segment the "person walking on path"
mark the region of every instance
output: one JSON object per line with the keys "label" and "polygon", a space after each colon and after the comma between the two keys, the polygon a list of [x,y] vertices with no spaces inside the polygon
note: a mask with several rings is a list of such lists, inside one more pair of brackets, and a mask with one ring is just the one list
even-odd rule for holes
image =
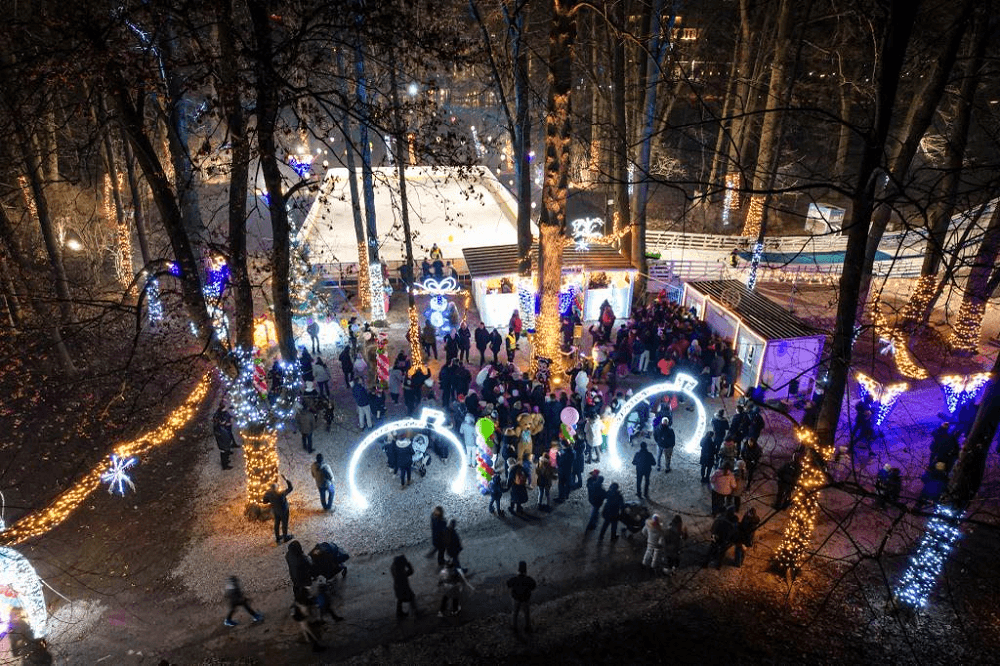
{"label": "person walking on path", "polygon": [[329,464],[325,462],[322,454],[317,454],[315,461],[311,467],[311,474],[316,483],[320,498],[321,506],[324,511],[330,511],[334,500],[335,493],[333,473]]}
{"label": "person walking on path", "polygon": [[654,437],[658,449],[656,461],[656,468],[658,472],[661,468],[661,457],[664,461],[665,473],[670,473],[672,470],[671,465],[672,455],[676,441],[676,437],[668,419],[663,419],[655,430]]}
{"label": "person walking on path", "polygon": [[278,483],[272,483],[262,498],[262,502],[270,505],[272,516],[276,544],[280,544],[283,540],[287,542],[293,538],[288,533],[288,526],[290,509],[287,497],[293,490],[293,485],[286,477],[282,476],[287,486],[284,491],[278,491]]}
{"label": "person walking on path", "polygon": [[306,452],[313,453],[313,435],[316,424],[316,415],[312,408],[311,401],[304,401],[300,405],[296,413],[296,421],[301,437],[303,448]]}
{"label": "person walking on path", "polygon": [[472,333],[469,329],[467,323],[463,319],[456,334],[456,338],[459,352],[459,360],[464,363],[470,363],[469,355],[470,355]]}
{"label": "person walking on path", "polygon": [[352,355],[351,347],[348,344],[342,351],[338,357],[345,379],[346,385],[350,388],[354,378],[354,359]]}
{"label": "person walking on path", "polygon": [[602,512],[603,522],[599,535],[598,540],[603,540],[607,528],[611,525],[611,540],[615,541],[618,537],[617,533],[618,523],[624,508],[624,499],[621,494],[617,483],[612,483],[609,488],[606,496]]}
{"label": "person walking on path", "polygon": [[712,470],[715,464],[717,445],[713,432],[706,432],[700,443],[700,454],[699,458],[701,473],[700,479],[702,483],[709,483],[711,476]]}
{"label": "person walking on path", "polygon": [[551,488],[554,471],[547,455],[542,455],[539,460],[536,470],[536,483],[538,490],[538,509],[549,509],[551,505]]}
{"label": "person walking on path", "polygon": [[590,474],[586,484],[588,496],[588,501],[591,506],[591,513],[585,532],[591,531],[597,528],[597,525],[600,514],[600,509],[605,500],[608,491],[603,486],[604,478],[598,469],[593,469]]}
{"label": "person walking on path", "polygon": [[331,380],[331,376],[328,368],[325,362],[322,358],[317,356],[314,366],[314,377],[317,389],[319,395],[325,397],[330,397],[330,392],[329,385]]}
{"label": "person walking on path", "polygon": [[231,416],[225,408],[224,404],[220,403],[213,417],[213,432],[220,454],[221,469],[225,470],[232,469],[230,462],[234,440],[231,429],[231,425],[232,421]]}
{"label": "person walking on path", "polygon": [[352,394],[356,403],[359,421],[359,428],[363,431],[373,426],[373,416],[371,410],[371,398],[370,394],[360,378],[354,381],[352,388]]}
{"label": "person walking on path", "polygon": [[480,322],[478,327],[475,329],[474,336],[475,345],[480,354],[480,368],[484,367],[486,364],[485,354],[490,344],[490,334],[487,329],[484,322]]}
{"label": "person walking on path", "polygon": [[420,337],[421,344],[425,358],[429,359],[432,353],[435,359],[438,359],[438,354],[436,340],[436,329],[431,322],[427,320],[421,332]]}
{"label": "person walking on path", "polygon": [[518,566],[518,575],[507,580],[507,586],[510,590],[513,601],[512,629],[516,634],[518,630],[518,616],[523,612],[525,620],[525,633],[533,633],[530,618],[530,600],[531,594],[537,587],[536,581],[531,577],[527,575],[527,567],[526,562],[522,560]]}
{"label": "person walking on path", "polygon": [[403,604],[407,602],[411,611],[416,615],[418,611],[415,602],[415,595],[409,583],[409,578],[414,572],[412,565],[405,556],[401,554],[395,557],[390,568],[390,572],[393,580],[393,588],[396,599],[396,618],[403,618],[409,614],[403,610]]}
{"label": "person walking on path", "polygon": [[488,489],[490,497],[489,511],[492,515],[495,513],[501,517],[505,515],[502,505],[502,498],[504,491],[504,484],[502,474],[498,468],[494,473],[488,485]]}
{"label": "person walking on path", "polygon": [[493,355],[493,363],[498,365],[499,361],[498,355],[503,345],[503,339],[497,328],[494,327],[489,339],[489,348]]}
{"label": "person walking on path", "polygon": [[636,469],[636,493],[639,498],[649,498],[649,483],[652,469],[656,461],[653,455],[647,449],[647,443],[644,441],[640,443],[640,449],[634,456],[632,462]]}
{"label": "person walking on path", "polygon": [[455,566],[461,569],[461,565],[459,560],[459,556],[463,548],[457,529],[457,522],[454,518],[448,522],[446,534],[446,545],[445,549],[449,559],[454,562]]}
{"label": "person walking on path", "polygon": [[313,354],[318,354],[320,351],[320,345],[319,334],[320,328],[318,323],[313,319],[311,319],[306,329],[311,341],[311,349]]}
{"label": "person walking on path", "polygon": [[712,474],[711,480],[712,504],[712,515],[714,516],[724,512],[732,494],[736,489],[737,482],[731,466],[728,462],[723,464],[722,467]]}
{"label": "person walking on path", "polygon": [[666,531],[664,535],[664,554],[666,565],[666,573],[672,573],[678,568],[680,561],[680,551],[683,542],[687,537],[687,531],[680,515],[675,515]]}
{"label": "person walking on path", "polygon": [[238,621],[234,620],[233,616],[235,612],[241,606],[252,616],[254,624],[263,621],[263,615],[255,611],[250,605],[250,601],[245,595],[241,587],[239,579],[235,576],[229,576],[227,582],[225,589],[225,597],[229,605],[229,611],[224,621],[224,625],[230,627],[238,626]]}
{"label": "person walking on path", "polygon": [[442,566],[445,564],[445,552],[447,544],[447,523],[444,517],[444,511],[442,506],[436,506],[433,510],[431,516],[431,534],[432,548],[427,556],[431,557],[436,551],[438,564]]}
{"label": "person walking on path", "polygon": [[655,573],[658,569],[663,550],[664,540],[664,530],[659,514],[654,514],[646,522],[642,529],[643,535],[647,537],[647,547],[642,562],[642,567],[652,569]]}
{"label": "person walking on path", "polygon": [[571,489],[575,454],[569,442],[565,442],[563,446],[559,451],[557,455],[558,485],[558,495],[556,501],[558,503],[564,502],[568,497]]}
{"label": "person walking on path", "polygon": [[397,458],[397,463],[400,475],[401,489],[406,487],[411,481],[412,466],[414,451],[411,438],[407,437],[398,439],[395,444],[397,448],[396,454]]}
{"label": "person walking on path", "polygon": [[[443,588],[443,594],[438,614],[439,617],[445,617],[446,613],[454,616],[458,615],[461,609],[461,601],[463,593],[466,587],[474,592],[474,587],[469,583],[458,563],[452,560],[448,560],[440,572],[439,577],[439,586]],[[451,602],[451,610],[449,614],[447,608],[449,598]]]}

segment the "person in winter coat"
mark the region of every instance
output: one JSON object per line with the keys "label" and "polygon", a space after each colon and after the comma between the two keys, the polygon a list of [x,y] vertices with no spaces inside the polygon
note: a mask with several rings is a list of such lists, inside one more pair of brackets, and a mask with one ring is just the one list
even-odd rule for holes
{"label": "person in winter coat", "polygon": [[714,436],[715,446],[717,447],[721,446],[726,434],[729,430],[729,421],[725,416],[725,409],[719,409],[716,413],[712,420],[712,432]]}
{"label": "person in winter coat", "polygon": [[602,541],[609,525],[611,526],[611,541],[617,540],[617,536],[618,523],[624,508],[624,499],[621,494],[617,483],[612,483],[609,488],[605,499],[602,511],[603,522],[598,539]]}
{"label": "person in winter coat", "polygon": [[722,447],[718,450],[719,466],[729,463],[731,467],[734,466],[739,454],[739,445],[732,439],[728,438],[723,441]]}
{"label": "person in winter coat", "polygon": [[456,335],[456,340],[459,353],[458,356],[460,361],[466,363],[470,362],[470,354],[472,333],[469,329],[467,323],[463,320],[461,323]]}
{"label": "person in winter coat", "polygon": [[744,444],[741,454],[742,461],[746,463],[746,485],[749,486],[752,482],[753,475],[760,462],[762,450],[756,439],[752,438],[748,438]]}
{"label": "person in winter coat", "polygon": [[730,497],[736,488],[736,479],[731,467],[728,463],[724,463],[718,470],[712,474],[711,480],[712,502],[712,514],[713,516],[723,512],[725,509]]}
{"label": "person in winter coat", "polygon": [[316,415],[312,408],[311,401],[304,401],[299,407],[296,413],[296,421],[301,437],[303,449],[309,453],[313,453],[313,435],[316,425]]}
{"label": "person in winter coat", "polygon": [[676,437],[669,420],[663,419],[654,432],[654,439],[657,445],[656,468],[658,472],[661,468],[660,463],[662,457],[664,459],[665,473],[672,472],[671,465],[672,456],[676,441]]}
{"label": "person in winter coat", "polygon": [[461,598],[466,588],[474,590],[473,586],[469,583],[457,562],[448,560],[439,574],[439,585],[444,589],[438,616],[445,617],[447,610],[447,602],[451,600],[451,610],[450,615],[454,616],[458,615],[461,609]]}
{"label": "person in winter coat", "polygon": [[273,523],[276,544],[280,544],[283,540],[288,543],[293,537],[288,534],[289,508],[287,497],[293,490],[293,485],[287,478],[283,476],[286,486],[285,491],[278,491],[278,483],[272,483],[262,498],[262,503],[270,505]]}
{"label": "person in winter coat", "polygon": [[322,508],[325,512],[331,510],[335,494],[334,479],[332,470],[329,464],[325,462],[322,454],[317,454],[315,462],[311,466],[311,474],[314,479],[319,493]]}
{"label": "person in winter coat", "polygon": [[596,529],[598,521],[600,509],[606,498],[607,490],[603,487],[604,477],[600,475],[600,471],[596,469],[591,471],[586,484],[587,488],[588,501],[591,506],[591,513],[585,532]]}
{"label": "person in winter coat", "polygon": [[480,363],[481,368],[486,365],[485,354],[490,344],[491,336],[488,330],[487,330],[484,322],[480,322],[474,333],[474,339],[475,345],[481,356]]}
{"label": "person in winter coat", "polygon": [[510,329],[505,339],[505,346],[508,363],[514,363],[515,354],[517,349],[517,339],[512,328]]}
{"label": "person in winter coat", "polygon": [[728,431],[726,437],[733,440],[738,443],[743,441],[749,432],[750,422],[750,418],[743,405],[737,405],[737,412],[730,422],[730,426]]}
{"label": "person in winter coat", "polygon": [[664,554],[667,572],[672,573],[679,566],[680,560],[680,550],[683,542],[687,537],[687,531],[680,515],[675,515],[666,531],[664,535]]}
{"label": "person in winter coat", "polygon": [[[636,495],[641,499],[644,497],[648,499],[649,495],[648,488],[652,469],[656,461],[653,455],[647,449],[647,443],[644,441],[640,443],[640,449],[634,456],[632,462],[636,469]],[[646,486],[643,488],[643,481]]]}
{"label": "person in winter coat", "polygon": [[350,346],[346,346],[339,355],[338,359],[341,365],[347,386],[351,387],[354,377],[354,360]]}
{"label": "person in winter coat", "polygon": [[220,403],[213,417],[213,432],[220,454],[221,469],[225,470],[232,469],[230,461],[234,440],[231,429],[232,419],[228,412],[225,408],[224,404]]}
{"label": "person in winter coat", "polygon": [[712,470],[714,468],[716,455],[716,440],[713,432],[707,432],[703,437],[700,443],[700,456],[699,460],[701,469],[701,483],[709,483]]}
{"label": "person in winter coat", "polygon": [[371,402],[370,394],[360,378],[356,379],[352,387],[352,394],[356,403],[359,422],[359,427],[362,431],[373,426],[373,417],[370,404]]}
{"label": "person in winter coat", "polygon": [[523,505],[528,502],[528,479],[527,474],[523,466],[511,458],[508,462],[510,483],[508,484],[510,491],[510,504],[509,509],[512,513],[523,514]]}
{"label": "person in winter coat", "polygon": [[299,590],[306,592],[306,597],[313,581],[312,570],[312,564],[307,556],[306,556],[300,543],[296,540],[289,543],[285,557],[294,591],[299,594]]}
{"label": "person in winter coat", "polygon": [[514,310],[509,321],[509,329],[515,338],[515,343],[518,341],[522,330],[523,324],[518,310]]}
{"label": "person in winter coat", "polygon": [[237,626],[238,622],[233,619],[233,615],[239,607],[243,607],[252,617],[254,623],[258,623],[263,620],[263,616],[251,608],[250,601],[245,595],[242,589],[239,579],[235,576],[229,576],[225,590],[225,597],[229,605],[229,611],[224,621],[224,625],[230,627]]}
{"label": "person in winter coat", "polygon": [[459,351],[456,337],[451,333],[447,333],[443,338],[446,357],[446,363],[451,363],[452,359],[457,359]]}
{"label": "person in winter coat", "polygon": [[554,472],[547,455],[541,455],[536,470],[536,484],[538,488],[538,509],[543,509],[543,505],[547,510],[550,507],[551,495],[550,491]]}
{"label": "person in winter coat", "polygon": [[505,490],[503,476],[499,469],[495,469],[493,475],[488,483],[488,493],[490,497],[490,503],[488,509],[491,514],[495,513],[501,517],[505,515],[501,505],[503,495]]}
{"label": "person in winter coat", "polygon": [[412,441],[409,437],[397,439],[396,444],[397,450],[396,455],[400,476],[401,488],[405,488],[410,483],[414,450],[412,445]]}
{"label": "person in winter coat", "polygon": [[423,392],[426,382],[430,377],[429,371],[425,370],[425,366],[416,366],[411,369],[404,379],[403,384],[403,396],[408,416],[413,417],[419,410],[420,404],[422,400]]}
{"label": "person in winter coat", "polygon": [[313,360],[311,355],[304,346],[300,348],[300,355],[298,360],[303,382],[310,382],[314,381],[313,366]]}
{"label": "person in winter coat", "polygon": [[647,547],[642,560],[642,566],[656,571],[658,567],[663,550],[664,536],[664,529],[659,514],[653,514],[646,522],[642,529],[642,533],[647,539]]}
{"label": "person in winter coat", "polygon": [[461,565],[459,561],[459,556],[463,548],[457,529],[457,521],[452,519],[448,522],[446,534],[446,552],[449,559],[454,563],[457,568],[462,569]]}
{"label": "person in winter coat", "polygon": [[557,503],[565,501],[568,497],[571,490],[573,469],[574,464],[575,454],[569,442],[565,442],[557,454],[558,486],[558,495],[556,501]]}
{"label": "person in winter coat", "polygon": [[523,612],[525,619],[525,633],[532,633],[532,628],[530,618],[530,595],[536,587],[536,581],[531,577],[527,575],[527,565],[525,561],[519,561],[518,575],[508,579],[507,586],[510,590],[514,604],[512,622],[512,628],[516,634],[518,630],[518,615]]}
{"label": "person in winter coat", "polygon": [[493,363],[495,364],[499,362],[498,355],[503,345],[503,339],[497,328],[494,328],[489,337],[489,348],[493,355]]}
{"label": "person in winter coat", "polygon": [[438,356],[436,340],[437,334],[436,329],[431,322],[427,320],[420,334],[420,338],[421,344],[425,358],[429,359],[432,353],[436,361]]}
{"label": "person in winter coat", "polygon": [[603,426],[601,418],[595,415],[591,417],[586,421],[585,430],[585,435],[587,444],[586,453],[586,463],[588,464],[600,462],[600,455],[603,436],[602,432]]}
{"label": "person in winter coat", "polygon": [[320,396],[329,397],[330,393],[329,385],[331,380],[331,376],[328,367],[321,357],[317,357],[314,366],[314,376],[318,392]]}
{"label": "person in winter coat", "polygon": [[750,507],[739,522],[737,530],[737,534],[735,546],[735,565],[740,568],[744,559],[744,548],[752,548],[754,544],[754,539],[756,530],[760,524],[760,520],[756,513],[755,508]]}
{"label": "person in winter coat", "polygon": [[403,603],[409,604],[410,610],[417,614],[418,612],[415,602],[415,595],[409,583],[409,578],[414,572],[412,565],[405,556],[401,554],[395,557],[389,570],[393,580],[393,589],[396,599],[396,618],[403,618],[409,614],[403,610]]}
{"label": "person in winter coat", "polygon": [[463,419],[460,428],[460,433],[463,439],[467,457],[470,462],[470,467],[475,466],[475,462],[476,454],[478,449],[476,437],[475,422],[473,415],[467,413]]}
{"label": "person in winter coat", "polygon": [[436,551],[439,565],[443,565],[445,561],[445,552],[447,544],[447,523],[444,517],[444,511],[442,506],[437,506],[432,510],[431,521],[431,533],[432,549],[428,555],[429,558]]}
{"label": "person in winter coat", "polygon": [[718,516],[713,523],[711,530],[713,540],[705,563],[706,567],[712,560],[716,560],[716,568],[721,568],[723,560],[728,550],[735,542],[738,536],[738,519],[733,508],[729,507],[726,511]]}
{"label": "person in winter coat", "polygon": [[945,462],[941,461],[936,463],[921,476],[923,486],[914,510],[919,510],[928,503],[933,503],[937,501],[944,492],[947,487],[948,481],[947,466]]}

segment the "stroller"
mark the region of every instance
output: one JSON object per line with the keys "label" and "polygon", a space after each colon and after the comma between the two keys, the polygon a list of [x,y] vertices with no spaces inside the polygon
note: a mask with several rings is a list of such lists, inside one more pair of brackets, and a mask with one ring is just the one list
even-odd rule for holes
{"label": "stroller", "polygon": [[413,459],[412,466],[422,477],[426,475],[427,469],[431,461],[431,456],[427,453],[430,443],[428,435],[422,433],[418,433],[412,437],[411,443],[413,450]]}
{"label": "stroller", "polygon": [[650,515],[650,510],[644,505],[637,503],[627,503],[622,510],[620,521],[626,529],[624,534],[628,539],[632,535],[641,531]]}
{"label": "stroller", "polygon": [[320,577],[324,578],[328,581],[332,581],[336,575],[340,574],[342,578],[347,576],[347,569],[344,563],[351,557],[334,543],[322,542],[315,545],[309,553],[309,557],[312,563],[312,576],[314,580]]}

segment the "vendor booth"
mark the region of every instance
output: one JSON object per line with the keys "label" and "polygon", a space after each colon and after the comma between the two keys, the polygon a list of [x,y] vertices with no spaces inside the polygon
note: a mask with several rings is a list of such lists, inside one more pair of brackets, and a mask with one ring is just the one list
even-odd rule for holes
{"label": "vendor booth", "polygon": [[[595,321],[599,317],[601,304],[608,300],[617,318],[624,319],[630,316],[635,269],[615,248],[605,245],[593,244],[583,251],[569,245],[563,250],[562,287],[560,294],[560,314],[577,313],[582,321]],[[463,248],[466,264],[472,279],[472,291],[481,319],[489,327],[506,327],[514,310],[519,310],[526,319],[532,319],[537,310],[538,300],[535,290],[537,275],[533,274],[528,284],[522,283],[518,275],[518,254],[516,245]],[[538,267],[538,244],[532,246],[532,266]]]}
{"label": "vendor booth", "polygon": [[765,399],[781,399],[812,395],[826,336],[802,322],[786,310],[758,292],[749,290],[742,282],[733,280],[687,282],[684,287],[683,304],[690,309],[723,339],[730,341],[742,366],[735,386],[744,393],[757,386],[763,387]]}

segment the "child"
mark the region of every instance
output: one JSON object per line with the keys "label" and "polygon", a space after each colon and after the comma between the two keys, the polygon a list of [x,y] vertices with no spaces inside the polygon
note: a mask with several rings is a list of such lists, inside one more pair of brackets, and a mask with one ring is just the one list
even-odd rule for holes
{"label": "child", "polygon": [[492,514],[496,511],[501,518],[506,514],[502,509],[501,501],[504,491],[502,475],[500,471],[496,470],[488,485],[489,493],[491,498],[488,511]]}
{"label": "child", "polygon": [[249,604],[249,600],[243,593],[239,579],[235,576],[230,576],[227,581],[225,592],[225,597],[229,604],[229,611],[223,625],[231,627],[237,626],[238,622],[232,618],[237,608],[241,606],[252,616],[254,624],[263,620],[263,616],[252,609]]}

